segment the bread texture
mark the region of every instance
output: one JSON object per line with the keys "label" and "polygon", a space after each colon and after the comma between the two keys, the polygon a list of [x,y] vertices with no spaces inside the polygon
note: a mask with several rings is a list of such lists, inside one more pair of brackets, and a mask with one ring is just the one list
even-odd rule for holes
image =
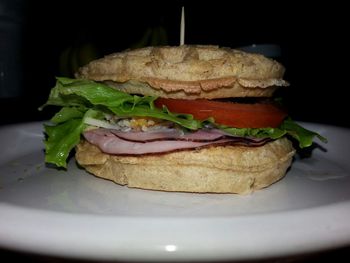
{"label": "bread texture", "polygon": [[184,46],[174,47],[149,47],[112,54],[94,61],[83,67],[75,74],[77,78],[87,79],[106,82],[107,84],[130,93],[171,98],[184,98],[191,99],[204,98],[209,99],[233,97],[270,97],[278,86],[287,86],[288,84],[283,78],[285,69],[280,63],[258,54],[246,53],[242,51],[214,46]]}
{"label": "bread texture", "polygon": [[82,141],[76,148],[76,159],[79,164],[91,173],[99,177],[111,180],[118,184],[130,187],[164,191],[194,192],[201,193],[230,193],[247,194],[270,185],[282,178],[290,165],[295,151],[290,141],[286,138],[282,138],[258,147],[236,146],[215,146],[198,150],[181,151],[156,155],[132,156],[121,156],[105,154],[100,149],[86,141]]}

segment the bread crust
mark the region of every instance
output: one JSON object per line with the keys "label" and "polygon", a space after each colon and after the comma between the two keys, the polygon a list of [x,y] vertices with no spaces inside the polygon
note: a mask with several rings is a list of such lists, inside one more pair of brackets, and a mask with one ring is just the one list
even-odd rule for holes
{"label": "bread crust", "polygon": [[[159,96],[167,98],[180,98],[186,95],[192,96],[188,99],[205,98],[211,99],[216,98],[253,96],[258,97],[265,96],[271,96],[277,86],[288,86],[287,82],[283,80],[284,68],[280,63],[258,54],[252,54],[228,48],[220,48],[216,46],[184,46],[174,47],[149,47],[112,54],[94,61],[83,67],[76,73],[76,78],[90,79],[96,81],[103,81],[118,88],[124,88],[119,84],[128,83],[128,88],[125,92]],[[133,89],[134,83],[139,88]]]}
{"label": "bread crust", "polygon": [[257,147],[235,146],[225,146],[211,147],[198,150],[173,152],[159,155],[129,156],[119,156],[102,153],[97,147],[84,140],[76,147],[76,159],[79,164],[91,173],[99,177],[111,180],[118,184],[138,188],[166,191],[209,193],[232,193],[245,194],[268,186],[282,178],[290,165],[295,152],[290,141],[286,137],[268,143],[263,146]]}

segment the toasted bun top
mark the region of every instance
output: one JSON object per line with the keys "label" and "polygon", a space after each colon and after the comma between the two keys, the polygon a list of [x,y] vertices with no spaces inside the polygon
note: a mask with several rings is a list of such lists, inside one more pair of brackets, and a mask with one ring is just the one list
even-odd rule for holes
{"label": "toasted bun top", "polygon": [[[132,82],[132,86],[146,83],[146,87],[139,87],[136,91],[131,88],[125,92],[136,92],[146,95],[153,95],[177,98],[193,94],[192,98],[209,98],[255,96],[251,89],[257,88],[256,96],[270,96],[273,90],[266,88],[289,85],[282,79],[284,72],[284,68],[280,63],[258,54],[252,54],[228,48],[220,48],[216,46],[192,46],[185,45],[174,47],[149,47],[112,54],[94,61],[83,67],[75,74],[77,78],[89,79],[97,81],[104,81],[118,85]],[[217,90],[222,88],[227,88],[222,93]],[[261,89],[266,89],[266,95]],[[241,89],[248,88],[247,92]]]}

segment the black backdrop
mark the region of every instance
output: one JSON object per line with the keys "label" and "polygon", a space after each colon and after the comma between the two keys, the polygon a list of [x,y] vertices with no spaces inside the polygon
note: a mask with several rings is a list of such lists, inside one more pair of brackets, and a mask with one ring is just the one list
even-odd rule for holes
{"label": "black backdrop", "polygon": [[[200,1],[151,1],[144,1],[140,3],[128,1],[79,1],[56,0],[54,1],[25,1],[22,7],[21,20],[21,72],[19,76],[23,90],[19,97],[1,99],[1,109],[21,105],[21,110],[2,115],[0,121],[4,123],[35,120],[48,118],[50,112],[38,113],[36,107],[44,102],[54,82],[54,77],[62,74],[62,53],[71,48],[71,56],[76,57],[80,47],[87,43],[94,48],[94,57],[125,49],[132,45],[140,44],[140,40],[149,29],[158,30],[159,26],[166,32],[168,45],[178,45],[181,6],[186,5],[186,44],[212,44],[230,47],[237,47],[254,44],[276,44],[281,46],[282,54],[278,59],[286,66],[286,78],[292,85],[281,93],[292,117],[298,120],[349,126],[347,118],[347,93],[348,47],[347,37],[348,31],[348,17],[345,13],[346,9],[333,2],[323,3],[303,3],[280,1],[260,1],[256,3],[239,1],[215,1],[205,4]],[[159,36],[153,43],[163,43]]]}

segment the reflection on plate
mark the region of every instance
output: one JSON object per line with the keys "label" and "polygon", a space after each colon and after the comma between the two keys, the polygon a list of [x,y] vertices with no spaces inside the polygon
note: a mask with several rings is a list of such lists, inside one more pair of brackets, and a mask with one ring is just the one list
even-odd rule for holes
{"label": "reflection on plate", "polygon": [[44,164],[42,123],[30,123],[1,127],[0,132],[1,153],[0,160],[0,247],[52,255],[96,259],[143,260],[185,260],[254,259],[308,252],[350,244],[350,138],[350,129],[307,123],[302,124],[329,138],[329,143],[315,148],[311,158],[296,157],[292,167],[285,178],[268,188],[247,196],[210,194],[168,193],[126,188],[105,180],[99,179],[78,168],[72,158],[67,171],[50,168]]}

